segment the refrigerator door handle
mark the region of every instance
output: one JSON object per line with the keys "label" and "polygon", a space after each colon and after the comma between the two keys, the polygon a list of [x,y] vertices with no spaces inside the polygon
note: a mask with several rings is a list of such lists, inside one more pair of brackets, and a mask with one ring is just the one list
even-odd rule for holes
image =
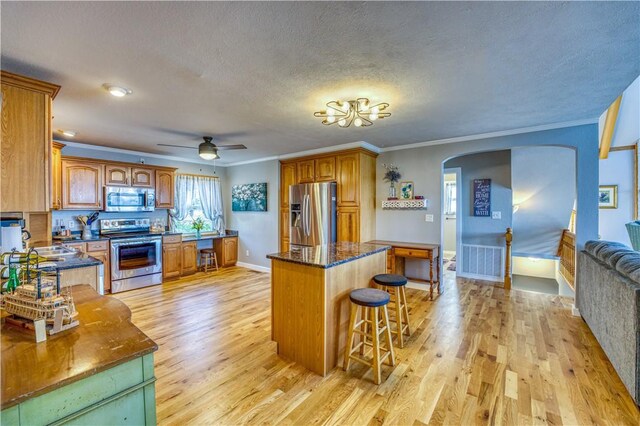
{"label": "refrigerator door handle", "polygon": [[310,236],[310,198],[308,194],[305,194],[304,203],[304,216],[305,214],[304,223],[304,231],[306,236]]}

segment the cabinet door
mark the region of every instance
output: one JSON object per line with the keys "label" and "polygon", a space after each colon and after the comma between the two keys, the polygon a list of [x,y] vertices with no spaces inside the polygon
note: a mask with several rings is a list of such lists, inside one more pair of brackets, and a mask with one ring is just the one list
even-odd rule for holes
{"label": "cabinet door", "polygon": [[338,207],[359,207],[360,180],[359,153],[352,153],[338,156],[336,160],[337,179],[337,185]]}
{"label": "cabinet door", "polygon": [[87,254],[103,262],[104,269],[104,290],[105,294],[109,294],[111,287],[110,268],[109,251],[88,251]]}
{"label": "cabinet door", "polygon": [[226,266],[230,266],[234,265],[237,261],[237,249],[238,251],[237,243],[238,245],[237,237],[232,237],[230,238],[225,238],[223,244],[223,258],[224,256],[223,263]]}
{"label": "cabinet door", "polygon": [[176,278],[180,276],[181,272],[182,244],[163,244],[163,278],[167,279]]}
{"label": "cabinet door", "polygon": [[55,142],[54,141],[52,149],[52,194],[51,201],[53,209],[62,209],[62,181],[61,183],[62,175],[62,155],[61,150],[65,145]]}
{"label": "cabinet door", "polygon": [[296,171],[297,167],[296,163],[290,163],[286,164],[281,164],[281,176],[280,203],[282,208],[289,208],[289,186],[297,183],[296,175]]}
{"label": "cabinet door", "polygon": [[86,209],[84,210],[102,209],[102,172],[103,168],[100,164],[81,161],[67,160],[62,160],[62,209]]}
{"label": "cabinet door", "polygon": [[355,208],[344,208],[338,209],[337,216],[337,241],[359,242],[359,209]]}
{"label": "cabinet door", "polygon": [[182,243],[182,254],[181,275],[187,275],[195,273],[197,270],[197,243],[198,242],[194,241]]}
{"label": "cabinet door", "polygon": [[301,161],[297,163],[297,173],[298,183],[313,183],[315,180],[315,162],[312,158],[311,160],[307,160]]}
{"label": "cabinet door", "polygon": [[290,229],[290,214],[288,209],[282,209],[280,210],[281,218],[281,238],[285,239],[289,239],[290,237],[289,233]]}
{"label": "cabinet door", "polygon": [[335,157],[327,157],[315,160],[315,171],[316,175],[315,182],[328,182],[336,180],[336,161]]}
{"label": "cabinet door", "polygon": [[105,186],[129,186],[131,183],[130,178],[131,168],[125,166],[109,164],[105,164]]}
{"label": "cabinet door", "polygon": [[155,185],[155,174],[153,169],[133,167],[131,169],[131,186],[138,187],[153,188]]}
{"label": "cabinet door", "polygon": [[169,209],[174,207],[174,172],[165,170],[156,170],[156,179],[155,183],[156,193],[156,208],[165,208]]}

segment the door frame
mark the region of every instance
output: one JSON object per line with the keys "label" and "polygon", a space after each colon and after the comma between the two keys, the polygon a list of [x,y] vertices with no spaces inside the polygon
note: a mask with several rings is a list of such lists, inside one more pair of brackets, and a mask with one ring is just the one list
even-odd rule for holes
{"label": "door frame", "polygon": [[441,212],[442,239],[443,253],[444,251],[444,228],[446,221],[444,206],[445,199],[444,184],[445,184],[444,177],[445,174],[456,174],[456,277],[458,274],[458,265],[462,265],[462,220],[461,216],[462,208],[462,167],[453,167],[451,168],[443,168],[441,183],[442,183],[441,188],[442,198],[441,203],[442,207]]}

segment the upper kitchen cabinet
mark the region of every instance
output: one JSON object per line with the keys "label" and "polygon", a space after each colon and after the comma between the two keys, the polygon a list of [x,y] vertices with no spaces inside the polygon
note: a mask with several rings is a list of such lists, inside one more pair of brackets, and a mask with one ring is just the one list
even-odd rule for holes
{"label": "upper kitchen cabinet", "polygon": [[174,208],[174,192],[175,170],[162,170],[158,169],[155,173],[156,201],[156,208],[163,208],[170,209]]}
{"label": "upper kitchen cabinet", "polygon": [[280,194],[280,246],[283,251],[288,247],[289,235],[288,224],[289,208],[289,186],[298,183],[330,182],[334,180],[337,184],[337,206],[338,210],[337,223],[339,241],[368,241],[375,238],[375,170],[376,154],[364,149],[353,149],[333,153],[282,161],[280,179],[281,183]]}
{"label": "upper kitchen cabinet", "polygon": [[54,141],[52,144],[52,178],[51,207],[54,209],[62,209],[62,181],[61,183],[62,175],[62,148],[66,145]]}
{"label": "upper kitchen cabinet", "polygon": [[105,186],[116,186],[153,188],[155,183],[155,170],[151,168],[139,167],[129,167],[129,166],[117,163],[110,163],[105,165]]}
{"label": "upper kitchen cabinet", "polygon": [[1,165],[0,191],[3,195],[0,199],[0,210],[6,212],[40,212],[49,211],[52,204],[51,193],[51,154],[52,144],[51,121],[51,103],[59,90],[60,86],[14,74],[1,70],[1,87],[2,99],[1,128],[2,144],[0,149]]}
{"label": "upper kitchen cabinet", "polygon": [[102,210],[103,204],[102,190],[103,186],[103,165],[99,163],[95,163],[85,160],[81,160],[62,159],[62,209]]}

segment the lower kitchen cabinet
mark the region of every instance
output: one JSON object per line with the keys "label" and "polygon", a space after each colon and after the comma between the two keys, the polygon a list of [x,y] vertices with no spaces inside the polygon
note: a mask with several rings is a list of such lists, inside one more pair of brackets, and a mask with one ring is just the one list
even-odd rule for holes
{"label": "lower kitchen cabinet", "polygon": [[[101,240],[99,241],[94,241],[65,243],[64,245],[86,254],[99,260],[103,263],[103,280],[104,294],[109,294],[111,291],[110,244],[109,240]],[[96,266],[95,267],[82,268],[65,270],[61,273],[64,278],[64,286],[80,284],[90,284],[99,292],[99,272]]]}
{"label": "lower kitchen cabinet", "polygon": [[238,255],[238,237],[226,237],[219,239],[215,240],[214,247],[216,254],[218,260],[219,266],[224,267],[234,266],[236,264]]}
{"label": "lower kitchen cabinet", "polygon": [[197,272],[197,241],[192,241],[188,242],[182,242],[182,257],[181,276],[193,274]]}
{"label": "lower kitchen cabinet", "polygon": [[175,243],[167,244],[163,243],[163,278],[168,279],[179,278],[181,274],[182,247],[182,243]]}

